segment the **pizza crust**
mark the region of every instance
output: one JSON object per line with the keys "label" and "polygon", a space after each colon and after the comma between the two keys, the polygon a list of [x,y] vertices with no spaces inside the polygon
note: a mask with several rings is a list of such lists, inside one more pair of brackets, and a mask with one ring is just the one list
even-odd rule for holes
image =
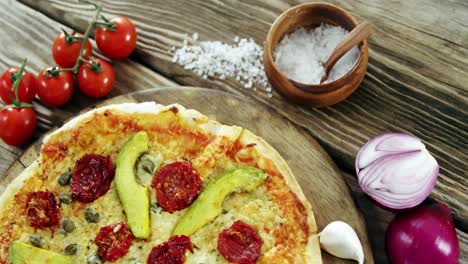
{"label": "pizza crust", "polygon": [[38,163],[39,162],[35,161],[29,166],[18,176],[10,183],[8,184],[6,188],[0,196],[0,212],[3,211],[4,207],[8,204],[18,191],[20,189],[23,187],[25,181],[32,177],[37,170],[38,168]]}
{"label": "pizza crust", "polygon": [[94,109],[77,116],[70,120],[61,127],[49,134],[44,137],[43,143],[45,143],[53,136],[63,131],[72,129],[81,123],[82,123],[87,119],[91,118],[94,113],[102,112],[110,109],[119,110],[128,113],[147,113],[156,114],[160,112],[164,107],[164,105],[158,104],[154,102],[145,102],[143,103],[130,103],[114,104],[101,107]]}
{"label": "pizza crust", "polygon": [[157,114],[164,111],[168,111],[175,107],[185,121],[192,124],[196,124],[205,131],[218,136],[225,136],[231,139],[237,139],[239,132],[242,128],[235,126],[229,126],[223,125],[193,109],[187,109],[183,106],[179,104],[171,104],[166,106],[152,102],[144,102],[142,103],[126,103],[109,105],[97,108],[84,113],[70,120],[61,127],[60,128],[45,136],[43,140],[43,144],[49,141],[51,137],[58,134],[63,131],[72,129],[89,119],[92,118],[93,114],[103,112],[107,110],[117,110],[131,114],[132,113],[142,113]]}
{"label": "pizza crust", "polygon": [[246,129],[244,129],[239,139],[240,143],[245,145],[255,143],[254,147],[261,155],[266,157],[273,161],[273,162],[285,180],[288,186],[296,195],[301,202],[306,208],[308,217],[308,221],[310,229],[310,235],[308,243],[306,247],[306,259],[311,263],[322,263],[319,241],[317,231],[317,227],[312,209],[310,204],[306,198],[303,192],[291,170],[287,164],[277,151],[265,141],[265,140]]}

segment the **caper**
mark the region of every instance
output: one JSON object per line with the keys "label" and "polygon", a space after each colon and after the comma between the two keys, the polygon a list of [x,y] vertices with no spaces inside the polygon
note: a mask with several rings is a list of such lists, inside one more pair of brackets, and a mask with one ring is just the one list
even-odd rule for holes
{"label": "caper", "polygon": [[32,234],[31,236],[30,234],[29,241],[33,246],[41,248],[42,246],[42,237],[40,235]]}
{"label": "caper", "polygon": [[135,169],[137,177],[136,177],[140,184],[144,185],[148,185],[151,181],[155,167],[155,165],[150,155],[148,154],[143,154],[138,160]]}
{"label": "caper", "polygon": [[63,230],[67,233],[70,233],[74,231],[75,227],[75,225],[73,221],[67,218],[66,218],[64,219],[63,220],[61,226]]}
{"label": "caper", "polygon": [[64,253],[66,255],[75,255],[77,253],[79,246],[75,243],[71,244],[69,244],[66,248],[65,246]]}
{"label": "caper", "polygon": [[100,214],[98,213],[93,213],[93,210],[91,208],[87,208],[85,211],[85,218],[88,223],[95,223],[99,222],[100,216]]}
{"label": "caper", "polygon": [[69,204],[73,202],[73,199],[69,193],[61,193],[59,197],[60,201],[65,204]]}
{"label": "caper", "polygon": [[95,253],[87,257],[87,263],[90,264],[102,264],[103,262],[99,256],[99,255]]}
{"label": "caper", "polygon": [[65,186],[69,184],[70,184],[71,178],[72,178],[72,174],[70,172],[66,172],[64,173],[58,178],[58,182],[61,186]]}
{"label": "caper", "polygon": [[140,158],[138,162],[137,167],[139,167],[146,172],[150,174],[152,174],[154,170],[155,164],[154,166],[154,162],[153,162],[148,154],[145,154]]}

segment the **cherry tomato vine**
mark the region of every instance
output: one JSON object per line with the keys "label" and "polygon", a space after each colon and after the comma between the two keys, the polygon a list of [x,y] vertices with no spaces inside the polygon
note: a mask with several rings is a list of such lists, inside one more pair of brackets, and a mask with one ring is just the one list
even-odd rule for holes
{"label": "cherry tomato vine", "polygon": [[96,42],[100,51],[107,57],[113,59],[120,59],[128,57],[136,47],[136,28],[128,18],[121,16],[108,19],[101,14],[103,8],[102,5],[87,1],[81,0],[81,2],[93,5],[95,9],[95,14],[83,34],[73,31],[62,29],[55,39],[52,46],[52,55],[57,65],[43,68],[36,77],[25,70],[27,60],[25,58],[20,68],[10,68],[0,76],[0,97],[5,105],[0,111],[0,138],[9,145],[20,146],[25,144],[32,137],[36,124],[36,116],[31,103],[37,94],[39,100],[50,106],[57,107],[62,106],[70,100],[73,94],[76,79],[80,90],[89,97],[100,98],[107,95],[112,89],[115,79],[115,75],[112,67],[106,60],[92,56],[92,46],[89,39],[94,29]]}
{"label": "cherry tomato vine", "polygon": [[85,49],[86,45],[86,43],[88,40],[93,29],[97,24],[100,13],[102,10],[102,6],[100,5],[89,2],[86,2],[92,4],[96,7],[96,9],[95,14],[91,22],[88,26],[85,32],[82,37],[75,38],[73,39],[80,40],[81,38],[81,47],[79,53],[79,55],[75,64],[72,68],[69,68],[61,69],[61,71],[71,71],[75,74],[77,74],[79,68],[82,62],[88,63],[92,66],[97,67],[96,69],[99,69],[99,66],[94,64],[94,63],[83,58],[83,53]]}

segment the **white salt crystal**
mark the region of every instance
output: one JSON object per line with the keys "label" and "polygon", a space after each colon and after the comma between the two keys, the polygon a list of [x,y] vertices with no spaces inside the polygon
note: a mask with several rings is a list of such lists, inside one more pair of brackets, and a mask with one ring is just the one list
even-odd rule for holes
{"label": "white salt crystal", "polygon": [[199,33],[194,33],[193,32],[192,39],[196,41],[197,40],[198,40],[199,35],[197,34]]}
{"label": "white salt crystal", "polygon": [[[324,73],[324,69],[322,63],[326,61],[340,41],[347,35],[348,31],[339,26],[334,26],[326,24],[322,24],[318,27],[309,31],[303,28],[298,29],[292,33],[284,37],[277,46],[274,53],[274,59],[281,71],[286,74],[289,78],[302,83],[309,84],[319,84]],[[354,47],[339,60],[332,69],[329,74],[327,82],[333,81],[338,79],[351,69],[357,61],[359,56],[359,51],[357,46]]]}
{"label": "white salt crystal", "polygon": [[[222,80],[229,78],[233,78],[240,82],[243,87],[247,89],[258,86],[263,87],[266,92],[271,94],[271,89],[264,71],[263,60],[263,51],[262,47],[255,43],[254,39],[243,39],[234,37],[235,44],[231,45],[217,41],[205,41],[199,42],[199,46],[187,46],[184,40],[184,46],[176,50],[174,55],[173,60],[185,68],[193,71],[198,75],[205,79],[213,77],[217,77]],[[198,34],[194,33],[193,39],[198,38]]]}

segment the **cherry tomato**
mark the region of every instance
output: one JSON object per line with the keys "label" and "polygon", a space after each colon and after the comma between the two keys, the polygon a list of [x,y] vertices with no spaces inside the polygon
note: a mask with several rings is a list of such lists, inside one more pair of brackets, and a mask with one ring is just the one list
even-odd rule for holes
{"label": "cherry tomato", "polygon": [[[80,40],[75,40],[67,42],[67,38],[63,32],[58,34],[54,41],[52,48],[52,54],[55,61],[60,67],[65,68],[70,68],[74,66],[79,55],[80,50],[82,44]],[[92,53],[92,46],[89,40],[87,40],[84,52],[83,53],[83,59],[89,59]],[[71,37],[81,37],[84,36],[80,33],[76,33]]]}
{"label": "cherry tomato", "polygon": [[[19,101],[28,103],[32,102],[35,96],[37,83],[35,76],[31,73],[27,72],[23,72],[21,81],[18,88],[18,93]],[[5,104],[11,104],[12,102],[9,96],[10,95],[15,99],[15,93],[13,89],[13,83],[12,74],[19,72],[19,68],[15,67],[9,69],[4,72],[0,78],[0,96],[2,100]]]}
{"label": "cherry tomato", "polygon": [[218,252],[230,263],[238,264],[251,263],[255,263],[260,256],[261,248],[263,243],[255,228],[247,224],[240,220],[237,220],[232,226],[222,231],[218,237]]}
{"label": "cherry tomato", "polygon": [[41,101],[49,105],[54,106],[61,106],[65,104],[71,97],[73,93],[74,87],[74,81],[72,72],[66,71],[54,72],[54,67],[49,67],[40,71],[37,80],[37,93]]}
{"label": "cherry tomato", "polygon": [[194,169],[190,163],[185,161],[183,162],[174,162],[166,165],[160,168],[153,179],[151,186],[156,190],[156,195],[158,203],[164,210],[170,213],[181,210],[190,206],[197,197],[201,188],[201,179],[198,172]]}
{"label": "cherry tomato", "polygon": [[185,261],[185,253],[187,250],[192,251],[193,249],[193,245],[189,237],[182,235],[180,236],[176,235],[173,236],[167,241],[152,248],[152,249],[147,259],[147,264],[164,264],[168,263],[175,264],[183,264]]}
{"label": "cherry tomato", "polygon": [[115,168],[112,160],[108,157],[96,154],[86,154],[79,160],[76,163],[70,185],[71,194],[72,198],[81,202],[86,203],[92,202],[106,193],[109,189],[115,175]]}
{"label": "cherry tomato", "polygon": [[111,29],[104,27],[100,27],[96,30],[95,35],[96,43],[99,49],[108,57],[112,59],[120,59],[128,57],[132,53],[136,46],[136,38],[137,38],[135,26],[133,24],[127,17],[120,16],[112,18],[108,22],[115,24],[115,29]]}
{"label": "cherry tomato", "polygon": [[60,212],[60,208],[53,193],[46,191],[42,191],[38,192],[33,192],[29,193],[27,197],[26,208],[26,213],[29,224],[33,227],[38,228],[42,228],[55,226],[59,224]]}
{"label": "cherry tomato", "polygon": [[20,146],[25,144],[32,136],[34,132],[36,125],[36,115],[33,109],[29,107],[23,108],[7,108],[0,111],[0,138],[7,144],[15,146]]}
{"label": "cherry tomato", "polygon": [[78,84],[81,91],[88,96],[95,98],[99,98],[104,96],[108,94],[112,89],[115,79],[115,75],[112,67],[109,63],[104,60],[97,58],[92,58],[91,61],[99,66],[97,67],[86,63],[82,63],[79,68],[77,77],[78,79]]}
{"label": "cherry tomato", "polygon": [[113,262],[122,257],[126,255],[129,249],[132,244],[133,236],[128,226],[123,222],[118,223],[102,227],[97,235],[96,234],[95,243],[98,248],[98,252],[101,258],[105,261]]}

